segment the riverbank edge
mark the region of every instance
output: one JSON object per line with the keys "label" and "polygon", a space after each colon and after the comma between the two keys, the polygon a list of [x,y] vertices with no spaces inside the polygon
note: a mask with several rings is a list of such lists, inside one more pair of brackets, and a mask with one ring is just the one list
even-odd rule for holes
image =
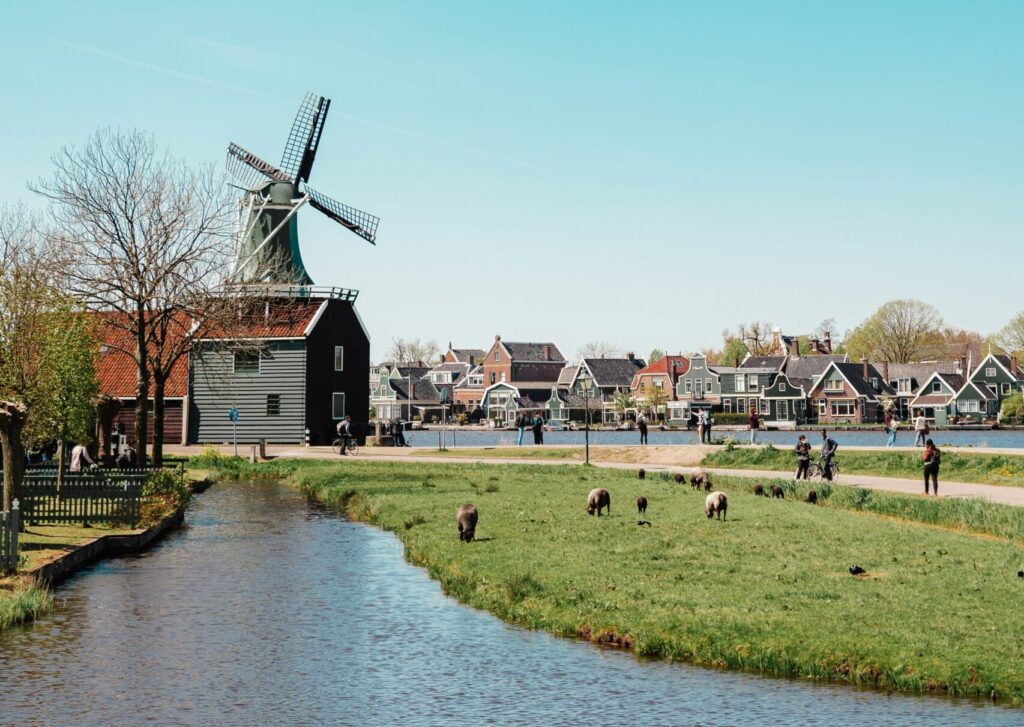
{"label": "riverbank edge", "polygon": [[[0,631],[19,625],[30,623],[51,611],[53,607],[52,589],[82,569],[98,561],[108,558],[144,552],[182,525],[187,506],[180,506],[149,528],[139,533],[102,536],[81,544],[55,560],[17,576],[19,583],[3,601],[0,608]],[[213,482],[208,478],[190,483],[190,489],[194,495],[205,491]]]}
{"label": "riverbank edge", "polygon": [[412,550],[401,529],[388,527],[376,513],[369,498],[357,488],[351,488],[327,498],[303,478],[303,467],[290,471],[271,470],[261,472],[258,465],[243,464],[239,470],[223,474],[244,478],[256,475],[255,479],[276,479],[295,487],[311,500],[343,514],[347,519],[374,527],[394,535],[403,545],[403,558],[413,566],[423,568],[433,580],[437,581],[446,595],[466,606],[485,611],[507,623],[533,630],[542,630],[557,637],[574,638],[602,646],[629,650],[639,657],[686,663],[704,668],[742,671],[773,677],[789,678],[826,684],[830,683],[884,691],[989,700],[1007,707],[1024,707],[1024,695],[1011,692],[997,693],[980,690],[968,674],[964,680],[950,683],[920,679],[867,664],[799,662],[785,656],[757,664],[738,659],[738,653],[727,645],[717,648],[710,644],[704,654],[687,651],[676,653],[657,646],[640,644],[630,633],[621,634],[586,622],[571,628],[536,628],[520,616],[476,602],[453,587],[465,581],[466,575],[451,571],[444,562],[437,562]]}

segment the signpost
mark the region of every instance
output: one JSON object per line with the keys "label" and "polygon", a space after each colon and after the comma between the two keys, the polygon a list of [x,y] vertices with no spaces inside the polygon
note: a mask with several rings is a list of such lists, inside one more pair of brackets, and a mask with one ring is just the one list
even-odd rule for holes
{"label": "signpost", "polygon": [[233,406],[229,411],[229,418],[232,424],[234,456],[238,457],[237,438],[237,433],[236,426],[239,419],[239,414],[237,408]]}

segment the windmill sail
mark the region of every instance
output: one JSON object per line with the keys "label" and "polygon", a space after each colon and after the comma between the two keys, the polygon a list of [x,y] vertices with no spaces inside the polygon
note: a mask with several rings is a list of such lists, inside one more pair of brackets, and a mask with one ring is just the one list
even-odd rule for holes
{"label": "windmill sail", "polygon": [[227,166],[229,171],[237,180],[248,188],[253,188],[265,179],[287,182],[292,179],[281,170],[240,146],[234,143],[230,143],[228,149]]}
{"label": "windmill sail", "polygon": [[303,190],[309,197],[310,205],[345,227],[351,230],[371,243],[375,244],[376,229],[380,218],[336,201],[306,185]]}
{"label": "windmill sail", "polygon": [[310,173],[331,101],[315,94],[308,93],[300,106],[284,149],[281,166],[295,184],[308,181]]}

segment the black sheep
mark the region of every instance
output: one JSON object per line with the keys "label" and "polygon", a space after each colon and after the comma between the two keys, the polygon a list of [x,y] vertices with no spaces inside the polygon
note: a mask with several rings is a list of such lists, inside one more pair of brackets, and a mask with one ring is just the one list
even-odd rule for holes
{"label": "black sheep", "polygon": [[777,485],[772,485],[771,492],[772,498],[784,499],[784,492],[781,486]]}
{"label": "black sheep", "polygon": [[644,496],[639,496],[636,501],[637,507],[640,514],[645,514],[648,504],[647,498]]}

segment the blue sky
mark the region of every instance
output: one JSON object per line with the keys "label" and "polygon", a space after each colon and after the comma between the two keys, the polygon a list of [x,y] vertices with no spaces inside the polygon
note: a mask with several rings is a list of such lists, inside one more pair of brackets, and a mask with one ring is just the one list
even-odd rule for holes
{"label": "blue sky", "polygon": [[376,248],[305,209],[299,223],[304,258],[316,283],[356,287],[378,359],[397,335],[486,348],[497,332],[508,340],[553,340],[569,355],[596,338],[644,354],[654,346],[682,352],[719,344],[722,329],[759,317],[801,334],[829,316],[845,331],[891,297],[914,296],[936,305],[951,324],[990,333],[1020,309],[1024,257],[1024,3],[864,2],[481,3],[477,2],[246,3],[0,2],[3,112],[0,116],[0,191],[4,200],[35,203],[24,184],[48,172],[51,153],[105,125],[151,130],[170,151],[194,162],[222,162],[229,140],[277,162],[298,103],[308,89],[332,98],[333,104],[311,181],[320,191],[382,217]]}

